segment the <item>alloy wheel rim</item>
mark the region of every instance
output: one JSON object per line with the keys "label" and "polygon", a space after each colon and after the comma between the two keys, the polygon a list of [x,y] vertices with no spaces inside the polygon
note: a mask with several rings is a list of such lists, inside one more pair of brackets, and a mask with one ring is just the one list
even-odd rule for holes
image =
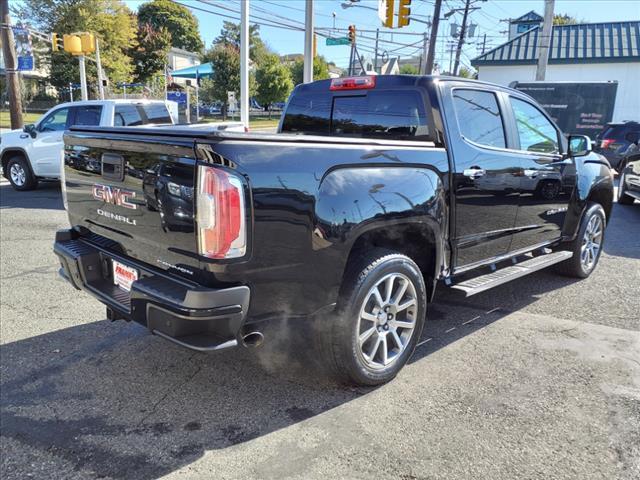
{"label": "alloy wheel rim", "polygon": [[588,272],[595,266],[602,244],[603,230],[603,222],[599,215],[594,215],[589,220],[583,237],[581,249],[581,262],[584,270]]}
{"label": "alloy wheel rim", "polygon": [[15,185],[20,186],[24,186],[26,179],[26,173],[23,167],[17,163],[14,163],[11,167],[10,171],[10,175],[12,180]]}
{"label": "alloy wheel rim", "polygon": [[361,307],[356,331],[358,336],[357,341],[358,351],[367,366],[376,370],[386,369],[394,363],[403,354],[410,342],[415,329],[417,317],[417,298],[415,286],[411,280],[403,274],[395,273],[387,275],[378,281],[369,291]]}

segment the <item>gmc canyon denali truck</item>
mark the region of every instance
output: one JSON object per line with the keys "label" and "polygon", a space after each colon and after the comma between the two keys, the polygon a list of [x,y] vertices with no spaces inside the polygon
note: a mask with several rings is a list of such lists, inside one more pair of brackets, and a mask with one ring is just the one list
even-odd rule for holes
{"label": "gmc canyon denali truck", "polygon": [[[585,278],[593,272],[600,256],[613,199],[612,172],[605,158],[591,152],[589,139],[579,136],[565,137],[548,116],[528,95],[496,85],[454,78],[419,76],[365,76],[319,81],[295,87],[283,114],[277,135],[212,133],[155,128],[73,128],[65,134],[63,194],[72,229],[57,232],[54,249],[62,264],[61,274],[78,289],[85,289],[107,305],[107,318],[134,320],[165,339],[196,351],[213,351],[270,341],[264,328],[269,320],[286,318],[291,331],[313,323],[314,341],[326,364],[342,380],[371,386],[391,380],[408,360],[420,338],[437,282],[462,291],[469,296],[554,264],[565,274]],[[100,161],[99,173],[75,168],[80,158]]]}

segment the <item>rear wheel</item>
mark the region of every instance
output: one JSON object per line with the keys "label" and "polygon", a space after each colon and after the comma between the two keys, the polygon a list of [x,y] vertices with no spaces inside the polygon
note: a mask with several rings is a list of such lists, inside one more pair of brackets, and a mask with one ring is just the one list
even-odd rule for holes
{"label": "rear wheel", "polygon": [[624,171],[623,169],[619,179],[618,196],[617,200],[619,204],[630,205],[634,203],[634,198],[626,194],[626,189],[625,180],[626,180]]}
{"label": "rear wheel", "polygon": [[10,182],[15,190],[22,191],[31,190],[37,187],[38,181],[36,177],[31,172],[26,159],[22,156],[14,156],[7,162],[7,175]]}
{"label": "rear wheel", "polygon": [[418,267],[409,257],[386,250],[376,250],[362,259],[345,279],[348,283],[344,289],[336,316],[325,320],[328,324],[323,340],[329,344],[326,353],[336,376],[344,381],[361,385],[376,385],[391,381],[411,356],[420,337],[424,325],[426,310],[426,298],[424,280]]}
{"label": "rear wheel", "polygon": [[592,273],[598,262],[602,251],[604,240],[604,233],[606,225],[606,215],[601,205],[590,202],[583,216],[579,232],[574,240],[566,245],[565,249],[573,252],[573,256],[569,259],[559,264],[558,267],[559,272],[565,275],[580,278],[586,278]]}

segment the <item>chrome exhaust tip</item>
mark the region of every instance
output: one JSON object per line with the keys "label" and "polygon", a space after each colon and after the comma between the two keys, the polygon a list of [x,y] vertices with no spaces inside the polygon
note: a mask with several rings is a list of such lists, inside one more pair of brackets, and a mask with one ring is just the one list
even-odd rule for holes
{"label": "chrome exhaust tip", "polygon": [[247,348],[254,348],[259,346],[263,343],[264,339],[263,334],[257,331],[253,331],[242,336],[242,345]]}

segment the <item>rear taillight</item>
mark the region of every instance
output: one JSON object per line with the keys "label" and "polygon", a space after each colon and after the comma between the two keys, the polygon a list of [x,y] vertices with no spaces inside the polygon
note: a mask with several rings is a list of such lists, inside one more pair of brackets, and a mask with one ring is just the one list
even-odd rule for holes
{"label": "rear taillight", "polygon": [[376,81],[376,76],[361,76],[359,77],[354,77],[336,78],[331,80],[330,90],[334,91],[339,90],[371,89],[375,87]]}
{"label": "rear taillight", "polygon": [[246,242],[245,207],[243,184],[240,178],[221,169],[207,166],[198,166],[198,182],[196,222],[197,220],[199,253],[207,258],[218,259],[233,258],[243,256],[246,252]]}
{"label": "rear taillight", "polygon": [[607,148],[615,142],[615,139],[603,139],[601,143],[601,148],[605,149]]}

